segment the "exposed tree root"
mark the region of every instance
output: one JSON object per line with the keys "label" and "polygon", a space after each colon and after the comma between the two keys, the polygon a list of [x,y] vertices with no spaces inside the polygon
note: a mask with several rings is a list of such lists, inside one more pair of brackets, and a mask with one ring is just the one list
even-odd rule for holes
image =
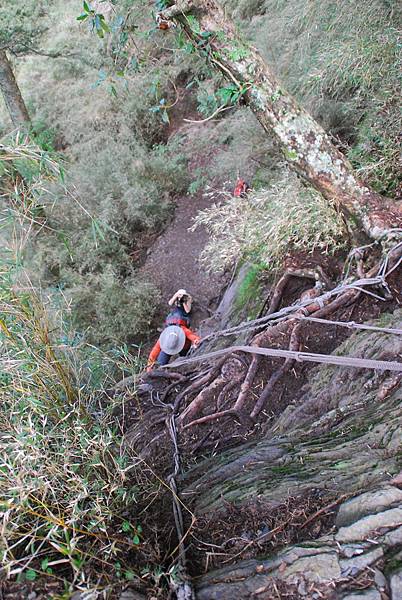
{"label": "exposed tree root", "polygon": [[[250,400],[250,393],[255,381],[261,361],[261,356],[253,355],[248,368],[232,355],[219,363],[219,370],[213,369],[205,377],[186,389],[180,395],[181,399],[192,395],[194,391],[198,392],[178,420],[185,430],[198,425],[210,423],[227,417],[238,419],[244,424],[252,425],[264,408],[276,385],[292,367],[295,361],[291,358],[285,360],[281,367],[273,372],[250,412],[246,407]],[[302,346],[304,329],[308,326],[307,321],[300,320],[300,317],[314,315],[319,318],[326,318],[338,310],[356,302],[362,292],[361,288],[352,288],[341,291],[337,297],[326,297],[322,295],[322,288],[330,285],[331,281],[320,266],[313,269],[289,268],[280,279],[274,289],[267,314],[277,312],[287,285],[293,277],[304,278],[316,281],[315,286],[302,293],[298,302],[305,304],[288,319],[279,321],[253,337],[251,344],[256,347],[283,346],[284,339],[288,340],[288,350],[299,352]],[[349,263],[353,260],[356,272],[360,279],[369,278],[386,273],[384,268],[381,274],[378,263],[365,274],[363,261],[365,249],[358,249],[362,251],[349,256]],[[401,263],[402,244],[398,244],[389,254],[386,262],[387,274]],[[226,408],[232,392],[242,380],[240,391],[232,407]],[[203,410],[212,403],[216,408],[215,412],[202,416]],[[387,292],[387,285],[385,281],[379,284]],[[388,386],[384,386],[384,395],[388,393]],[[393,381],[389,387],[395,387]],[[199,392],[201,385],[206,385]]]}
{"label": "exposed tree root", "polygon": [[[151,455],[157,445],[163,448],[165,433],[160,430],[166,415],[161,415],[159,405],[169,404],[177,417],[176,424],[185,431],[199,425],[210,425],[195,447],[216,447],[222,440],[215,439],[213,423],[227,419],[239,422],[243,427],[242,432],[250,431],[269,402],[275,389],[294,365],[296,359],[288,358],[273,370],[267,380],[263,383],[260,369],[262,356],[255,354],[250,359],[241,353],[234,352],[224,356],[193,379],[188,371],[184,374],[161,369],[146,374],[140,386],[130,378],[118,384],[117,389],[123,389],[133,383],[138,391],[143,386],[151,387],[149,383],[152,379],[170,379],[159,393],[153,409],[147,413],[147,418],[138,423],[128,434],[127,441],[143,455]],[[356,301],[365,292],[381,299],[391,294],[385,278],[402,263],[402,243],[393,248],[382,263],[373,265],[373,258],[370,254],[364,261],[364,250],[349,256],[347,269],[348,277],[352,268],[362,281],[366,279],[368,285],[378,286],[375,294],[357,281],[354,287],[339,286],[337,294],[322,294],[322,287],[329,285],[329,279],[321,269],[290,268],[280,279],[273,292],[268,312],[277,312],[289,281],[294,277],[307,279],[317,283],[302,293],[292,313],[284,311],[285,319],[280,315],[252,338],[251,345],[257,348],[285,348],[296,353],[302,351],[304,335],[310,325],[310,321],[302,319],[311,315],[324,320],[337,311],[349,305],[356,306]],[[386,398],[400,383],[400,375],[385,378],[377,396],[381,399]],[[186,406],[180,415],[180,407],[185,400]],[[372,267],[364,273],[364,266],[368,264]],[[227,439],[233,438],[233,431]],[[255,392],[258,388],[258,398]]]}
{"label": "exposed tree root", "polygon": [[[321,275],[321,279],[328,283],[330,278],[323,274],[321,267],[315,270],[305,269],[288,269],[278,282],[273,293],[267,315],[277,311],[282,299],[287,284],[292,277],[320,280],[316,279]],[[269,328],[256,336],[251,344],[258,347],[266,345],[271,341],[275,341],[278,337],[287,335],[289,330],[296,325],[296,320],[292,319],[278,324]],[[251,361],[250,366],[245,379],[241,387],[239,395],[234,406],[235,411],[242,411],[251,387],[254,381],[261,359],[259,355],[254,355]],[[309,297],[313,297],[320,294],[319,288],[315,287],[308,290]],[[292,367],[293,361],[287,360],[281,370],[283,374]],[[271,383],[273,387],[280,377]],[[306,292],[301,299],[306,299]],[[261,403],[263,406],[264,402],[262,399]],[[258,409],[257,414],[262,410]]]}
{"label": "exposed tree root", "polygon": [[238,412],[233,409],[229,409],[222,411],[213,413],[192,421],[183,427],[186,429],[192,427],[196,425],[203,424],[226,417],[231,417],[238,416]]}
{"label": "exposed tree root", "polygon": [[227,401],[230,397],[230,392],[238,386],[238,381],[239,380],[235,379],[233,380],[228,382],[222,390],[219,395],[216,404],[216,410],[219,411],[223,408],[223,406]]}
{"label": "exposed tree root", "polygon": [[183,425],[187,421],[187,426],[192,426],[195,418],[206,404],[218,394],[216,403],[218,404],[219,398],[223,397],[224,390],[228,387],[232,388],[239,384],[243,376],[244,370],[243,364],[236,356],[232,356],[228,359],[226,358],[221,363],[220,374],[206,387],[200,392],[183,412],[180,417],[180,421]]}
{"label": "exposed tree root", "polygon": [[[252,419],[255,419],[264,407],[277,382],[288,372],[295,362],[293,359],[286,359],[281,368],[274,372],[265,387],[250,415]],[[333,301],[325,307],[315,312],[315,316],[319,318],[327,317],[341,307],[357,300],[361,292],[357,290],[349,290]],[[289,346],[289,350],[297,351],[300,350],[302,343],[302,333],[306,323],[301,321],[294,325],[292,331]],[[315,303],[313,306],[317,306]]]}
{"label": "exposed tree root", "polygon": [[184,377],[180,380],[177,380],[170,384],[165,390],[162,396],[161,401],[165,403],[170,392],[177,387],[178,384],[181,384],[187,381],[188,381],[188,377]]}
{"label": "exposed tree root", "polygon": [[402,373],[397,373],[386,379],[382,384],[377,394],[377,398],[382,401],[386,399],[402,382]]}
{"label": "exposed tree root", "polygon": [[281,302],[286,286],[292,277],[311,279],[322,283],[322,285],[328,289],[332,288],[332,283],[329,277],[325,273],[321,266],[317,266],[313,269],[302,269],[288,268],[280,279],[276,285],[272,295],[267,314],[271,314],[277,311]]}
{"label": "exposed tree root", "polygon": [[181,403],[185,396],[187,396],[198,390],[209,383],[217,374],[219,369],[216,367],[211,369],[202,377],[193,382],[191,385],[184,389],[181,393],[177,395],[174,404],[174,411],[175,413],[179,410]]}

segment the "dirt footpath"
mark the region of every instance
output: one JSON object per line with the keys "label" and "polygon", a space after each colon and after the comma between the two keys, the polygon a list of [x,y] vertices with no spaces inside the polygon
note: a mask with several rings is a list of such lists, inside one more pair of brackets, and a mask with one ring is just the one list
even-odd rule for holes
{"label": "dirt footpath", "polygon": [[196,196],[186,196],[178,199],[175,214],[173,221],[156,241],[150,249],[142,272],[154,283],[158,286],[162,294],[162,307],[165,300],[166,312],[168,309],[167,302],[177,289],[184,288],[194,297],[193,325],[197,326],[201,320],[211,316],[211,312],[215,308],[225,281],[223,276],[207,274],[199,262],[199,257],[208,239],[208,235],[204,228],[199,228],[194,232],[188,231],[197,212],[211,205],[211,198],[203,198],[201,193]]}
{"label": "dirt footpath", "polygon": [[[216,198],[204,197],[205,189],[192,196],[187,195],[176,199],[176,208],[173,220],[150,248],[144,265],[141,270],[148,279],[158,286],[162,294],[162,301],[160,315],[162,319],[168,310],[168,299],[180,288],[185,288],[194,298],[192,325],[196,328],[203,319],[210,317],[217,305],[227,279],[225,275],[207,274],[199,262],[200,255],[208,240],[208,233],[204,228],[200,227],[193,232],[189,230],[197,213],[216,202]],[[192,155],[189,162],[189,170],[192,174],[197,168],[206,167],[214,154],[214,149],[210,150],[201,156]],[[185,137],[188,153],[190,153],[192,135],[196,135],[197,126],[185,126],[180,129],[180,134]],[[217,182],[213,182],[215,188]]]}

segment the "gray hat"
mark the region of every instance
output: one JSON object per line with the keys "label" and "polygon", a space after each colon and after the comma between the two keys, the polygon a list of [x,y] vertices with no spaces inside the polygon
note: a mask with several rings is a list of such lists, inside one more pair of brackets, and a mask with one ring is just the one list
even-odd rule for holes
{"label": "gray hat", "polygon": [[174,355],[179,353],[184,347],[186,339],[186,335],[181,327],[175,325],[171,325],[164,329],[160,336],[159,341],[162,351],[169,355]]}

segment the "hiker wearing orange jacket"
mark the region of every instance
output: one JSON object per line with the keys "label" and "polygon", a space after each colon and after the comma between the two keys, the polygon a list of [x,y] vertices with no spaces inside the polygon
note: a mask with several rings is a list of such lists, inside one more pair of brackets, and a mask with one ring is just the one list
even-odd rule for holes
{"label": "hiker wearing orange jacket", "polygon": [[149,354],[147,371],[151,371],[156,362],[160,366],[167,365],[172,355],[178,354],[185,357],[192,345],[196,348],[202,339],[189,328],[192,299],[185,289],[181,289],[169,300],[169,304],[173,309],[166,318],[164,330]]}
{"label": "hiker wearing orange jacket", "polygon": [[233,192],[233,196],[243,198],[247,197],[247,195],[251,190],[251,189],[248,183],[243,179],[239,177],[237,180],[236,185]]}

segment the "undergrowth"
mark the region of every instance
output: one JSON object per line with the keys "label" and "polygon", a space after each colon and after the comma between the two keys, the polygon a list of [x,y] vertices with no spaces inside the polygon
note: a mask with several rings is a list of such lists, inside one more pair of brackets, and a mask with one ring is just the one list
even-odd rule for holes
{"label": "undergrowth", "polygon": [[[1,177],[3,196],[1,237],[3,242],[0,274],[0,348],[1,357],[0,396],[2,405],[0,428],[1,552],[4,575],[13,579],[32,581],[40,577],[60,583],[62,592],[77,589],[86,591],[110,585],[120,577],[130,580],[140,577],[137,566],[130,556],[140,547],[144,539],[141,523],[136,514],[136,505],[140,494],[154,492],[155,485],[143,464],[123,451],[121,433],[113,416],[114,404],[103,393],[117,378],[138,372],[141,364],[122,347],[104,352],[86,343],[84,338],[71,329],[62,297],[60,306],[47,309],[39,291],[33,287],[23,265],[24,249],[38,222],[37,212],[42,194],[61,173],[58,164],[37,146],[18,137],[14,142],[0,147]],[[31,179],[21,180],[21,164],[30,168]]]}
{"label": "undergrowth", "polygon": [[[145,33],[140,43],[145,69],[127,69],[126,77],[118,77],[113,94],[110,88],[114,63],[135,57],[130,43],[116,57],[114,43],[106,44],[80,30],[76,18],[83,3],[77,2],[68,7],[59,0],[47,8],[53,29],[40,40],[44,50],[76,58],[51,59],[33,54],[19,61],[17,75],[33,121],[32,137],[47,153],[62,152],[65,160],[64,182],[53,182],[41,196],[41,219],[47,225],[38,228],[25,251],[25,264],[34,285],[42,287],[49,295],[62,293],[67,300],[71,319],[92,343],[107,347],[116,344],[138,342],[147,332],[160,296],[157,287],[139,275],[138,269],[152,238],[168,224],[174,212],[173,196],[187,191],[189,180],[180,138],[167,141],[167,125],[155,109],[163,99],[168,105],[174,102],[175,92],[170,73],[156,62],[151,54],[154,46]],[[130,17],[148,22],[152,19],[148,7],[135,7]]]}
{"label": "undergrowth", "polygon": [[229,267],[240,260],[264,263],[267,269],[273,271],[279,268],[286,254],[290,252],[312,252],[317,249],[327,253],[332,253],[345,246],[347,237],[343,220],[334,207],[329,204],[320,194],[302,184],[297,177],[289,172],[283,179],[273,184],[268,188],[253,192],[244,198],[236,198],[228,194],[224,194],[224,200],[199,213],[195,219],[193,227],[206,226],[211,237],[201,257],[206,268],[212,271],[219,271]]}
{"label": "undergrowth", "polygon": [[400,10],[396,3],[382,0],[360,3],[353,0],[335,1],[290,0],[286,2],[275,0],[222,0],[226,10],[235,18],[247,37],[252,40],[283,83],[323,125],[325,129],[335,136],[343,151],[348,154],[355,168],[380,193],[396,195],[400,192],[400,167],[398,163],[398,154],[400,123],[399,104],[401,47],[400,42]]}

